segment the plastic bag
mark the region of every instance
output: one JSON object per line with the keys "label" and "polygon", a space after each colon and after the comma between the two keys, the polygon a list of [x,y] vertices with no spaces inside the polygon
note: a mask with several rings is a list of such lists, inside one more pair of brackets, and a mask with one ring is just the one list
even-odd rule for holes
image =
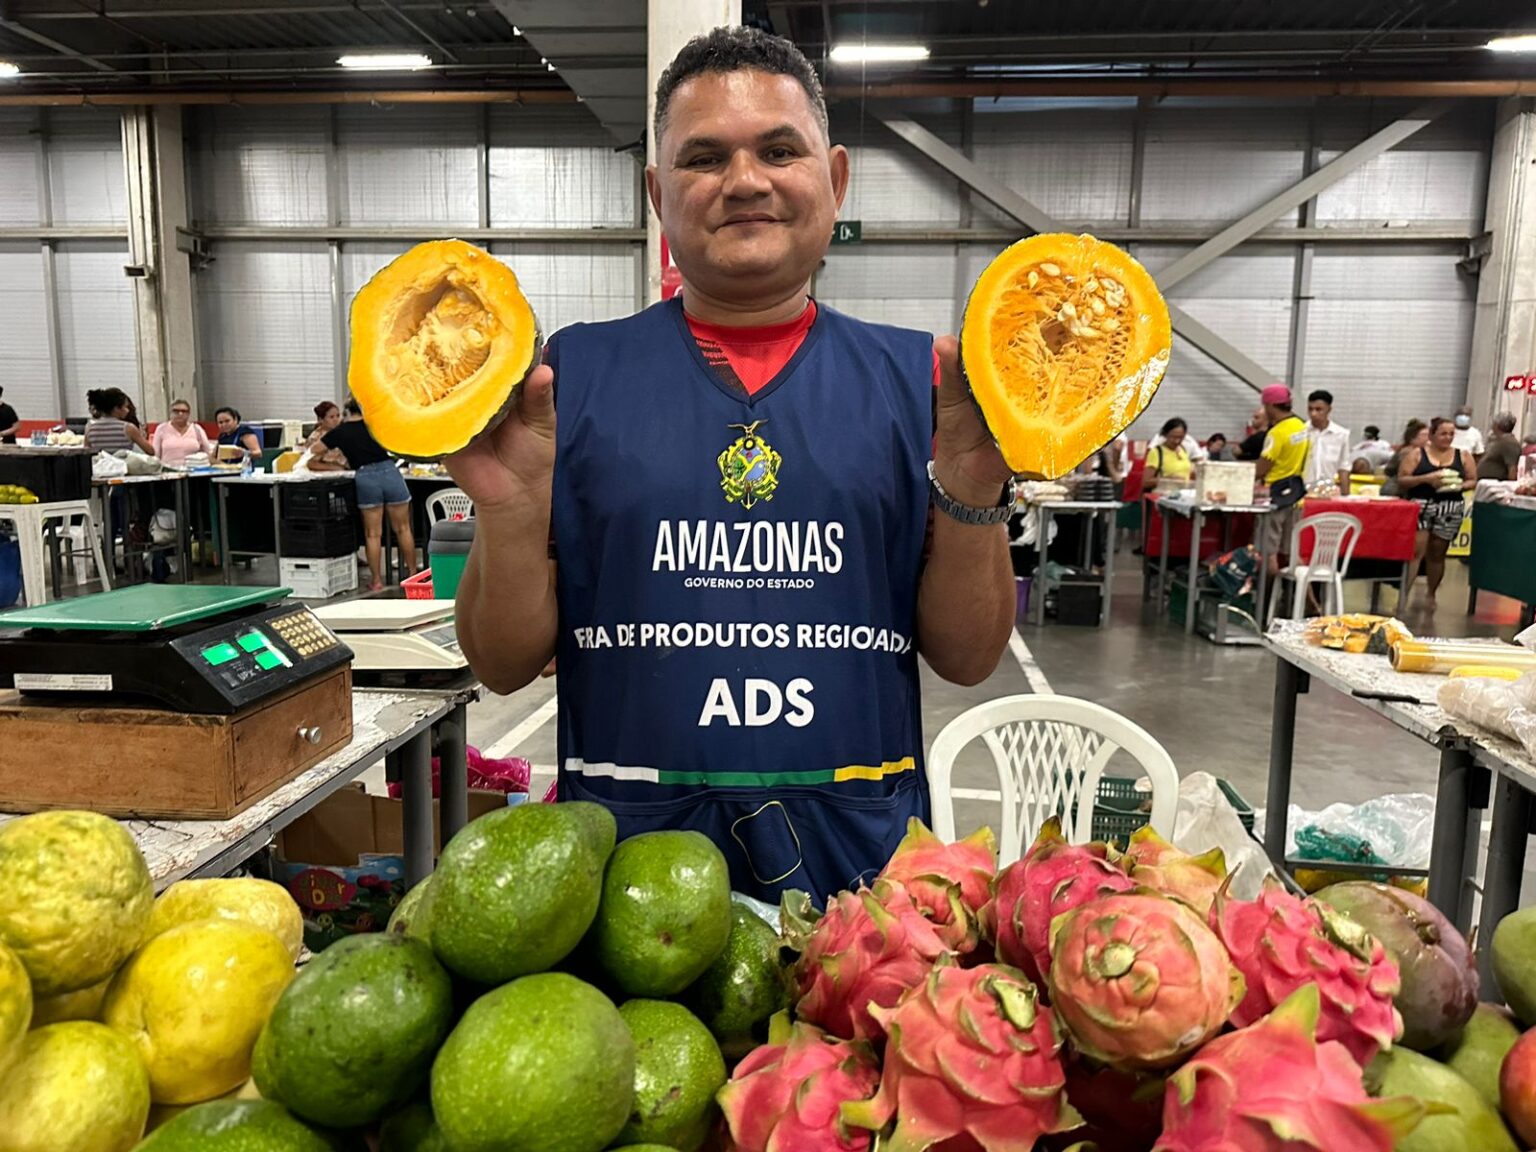
{"label": "plastic bag", "polygon": [[1437,690],[1437,703],[1448,714],[1520,743],[1530,755],[1536,756],[1536,672],[1528,672],[1515,682],[1481,677],[1469,677],[1448,680]]}
{"label": "plastic bag", "polygon": [[126,454],[123,459],[128,475],[155,475],[160,473],[164,470],[162,462],[156,457],[134,451]]}
{"label": "plastic bag", "polygon": [[[467,782],[470,789],[508,794],[527,794],[530,786],[532,766],[527,760],[516,757],[487,759],[474,745],[466,748]],[[432,793],[434,797],[440,797],[440,758],[434,757],[432,761]],[[391,782],[386,786],[390,797],[400,798],[403,788],[401,782]]]}
{"label": "plastic bag", "polygon": [[92,459],[92,471],[93,479],[108,479],[126,476],[128,472],[128,466],[125,460],[106,452],[99,452]]}
{"label": "plastic bag", "polygon": [[1198,854],[1219,846],[1225,856],[1229,874],[1233,875],[1231,893],[1239,898],[1252,899],[1258,895],[1265,877],[1274,870],[1262,847],[1249,836],[1236,811],[1220,788],[1215,777],[1206,772],[1195,772],[1181,778],[1172,839],[1174,844],[1183,851]]}
{"label": "plastic bag", "polygon": [[177,525],[175,510],[162,508],[155,511],[151,519],[149,527],[149,535],[151,543],[158,545],[167,545],[175,541],[177,536]]}
{"label": "plastic bag", "polygon": [[1428,868],[1429,863],[1435,799],[1427,794],[1391,794],[1359,804],[1336,803],[1319,812],[1310,812],[1292,804],[1289,809],[1286,857],[1295,860],[1352,862],[1418,869]]}

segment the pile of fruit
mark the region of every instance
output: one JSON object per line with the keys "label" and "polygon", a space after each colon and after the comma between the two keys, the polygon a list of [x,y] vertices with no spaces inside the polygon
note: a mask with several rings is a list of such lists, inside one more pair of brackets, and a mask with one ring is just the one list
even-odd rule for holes
{"label": "pile of fruit", "polygon": [[319,1152],[366,1148],[386,1152],[926,1152],[1441,1152],[1513,1152],[1536,1141],[1536,1029],[1536,941],[1536,910],[1508,917],[1490,945],[1508,1010],[1478,1003],[1478,979],[1468,943],[1426,902],[1405,890],[1352,881],[1303,898],[1272,882],[1252,902],[1233,897],[1220,852],[1191,856],[1144,829],[1125,846],[1068,844],[1051,821],[1023,859],[999,871],[989,831],[946,845],[916,821],[872,887],[838,893],[820,913],[803,894],[786,896],[779,931],[732,898],[722,853],[696,832],[652,832],[616,844],[613,817],[594,804],[501,808],[474,821],[450,841],[433,876],[406,895],[385,932],[341,940],[294,972],[302,925],[292,900],[277,886],[249,880],[182,882],[154,900],[144,860],[119,824],[86,812],[42,813],[0,826],[0,1149],[10,1152]]}

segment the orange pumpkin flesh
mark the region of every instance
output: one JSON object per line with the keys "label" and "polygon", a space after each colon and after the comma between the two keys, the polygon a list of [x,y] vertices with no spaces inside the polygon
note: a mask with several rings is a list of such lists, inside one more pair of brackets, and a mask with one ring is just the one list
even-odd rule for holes
{"label": "orange pumpkin flesh", "polygon": [[351,348],[347,381],[373,436],[392,454],[429,461],[462,449],[476,436],[495,427],[510,409],[516,388],[539,361],[541,342],[536,319],[512,271],[493,255],[458,239],[420,243],[379,271],[355,296],[351,311]]}
{"label": "orange pumpkin flesh", "polygon": [[1068,474],[1130,425],[1148,405],[1167,369],[1172,334],[1167,307],[1150,274],[1123,250],[1088,235],[1041,234],[1016,242],[993,260],[980,276],[967,302],[961,333],[961,358],[972,393],[1007,463],[1019,476],[1052,479]]}

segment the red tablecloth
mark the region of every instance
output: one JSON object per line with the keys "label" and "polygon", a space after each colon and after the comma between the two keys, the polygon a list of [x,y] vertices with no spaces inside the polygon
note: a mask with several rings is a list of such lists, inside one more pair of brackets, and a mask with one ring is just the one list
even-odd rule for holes
{"label": "red tablecloth", "polygon": [[[1362,533],[1353,553],[1354,558],[1403,562],[1412,561],[1419,508],[1418,502],[1397,498],[1375,499],[1327,499],[1307,498],[1303,506],[1304,517],[1333,511],[1354,516],[1362,523]],[[1309,533],[1303,533],[1302,548],[1305,558],[1310,558],[1313,536]]]}
{"label": "red tablecloth", "polygon": [[[1222,551],[1224,521],[1231,520],[1230,547],[1237,548],[1253,541],[1255,518],[1252,514],[1235,514],[1230,516],[1219,512],[1206,512],[1202,526],[1201,557],[1208,558]],[[1143,551],[1146,556],[1156,558],[1161,556],[1163,511],[1153,500],[1143,502]],[[1169,541],[1169,558],[1188,559],[1194,518],[1175,515],[1170,518]]]}

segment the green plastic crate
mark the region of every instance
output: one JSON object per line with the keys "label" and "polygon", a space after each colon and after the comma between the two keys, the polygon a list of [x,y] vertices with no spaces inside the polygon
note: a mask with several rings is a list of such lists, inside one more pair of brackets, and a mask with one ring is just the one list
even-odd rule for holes
{"label": "green plastic crate", "polygon": [[[1123,847],[1135,831],[1149,823],[1151,813],[1140,809],[1145,797],[1136,790],[1137,779],[1105,775],[1100,778],[1092,816],[1091,834],[1094,841],[1115,841]],[[1254,810],[1228,781],[1218,778],[1218,786],[1236,811],[1246,831],[1252,835],[1255,821]]]}

